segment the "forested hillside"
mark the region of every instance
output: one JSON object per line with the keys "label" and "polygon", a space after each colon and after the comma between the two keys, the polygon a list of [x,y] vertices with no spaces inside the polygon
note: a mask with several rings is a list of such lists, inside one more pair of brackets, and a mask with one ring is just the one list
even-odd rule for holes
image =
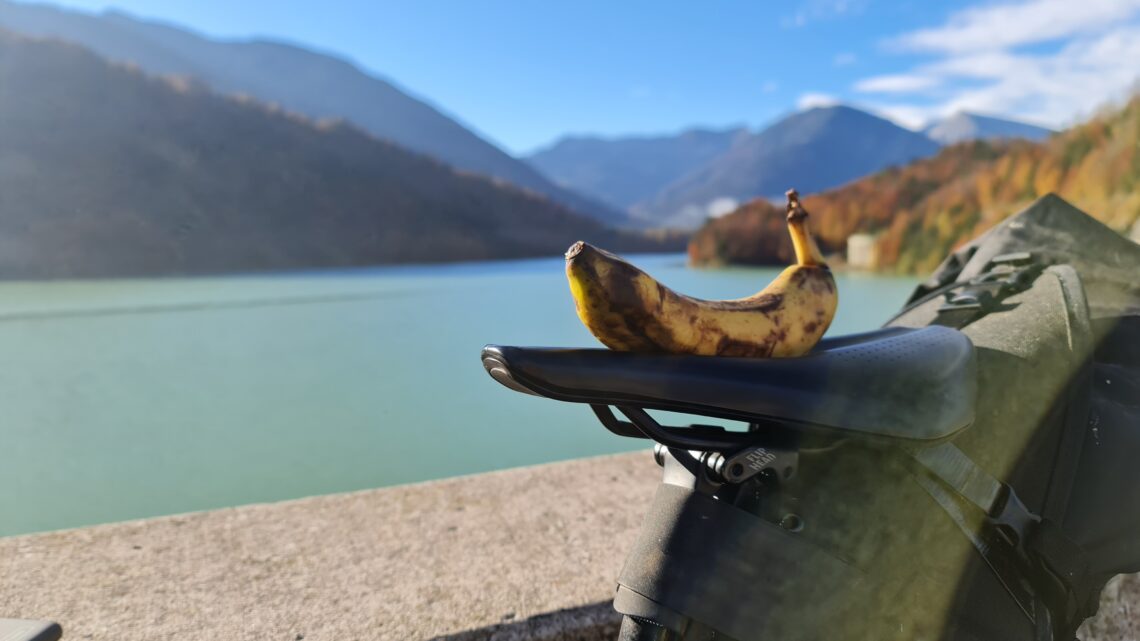
{"label": "forested hillside", "polygon": [[[848,235],[858,232],[877,233],[878,266],[895,271],[921,273],[931,270],[951,249],[1015,212],[1040,196],[1053,191],[1116,230],[1127,233],[1140,217],[1140,97],[1040,143],[1024,141],[962,143],[945,149],[935,157],[886,171],[803,200],[822,245],[833,251],[844,248]],[[722,218],[710,222],[693,238],[688,252],[694,264],[744,263],[763,264],[786,262],[792,255],[781,208],[759,199]]]}
{"label": "forested hillside", "polygon": [[538,193],[572,209],[615,224],[626,220],[619,211],[557,186],[523,162],[513,158],[426,101],[340,57],[288,43],[257,39],[235,41],[214,39],[171,24],[144,20],[113,9],[95,14],[50,5],[0,0],[0,28],[24,35],[55,38],[84,46],[107,60],[135,65],[149,74],[194,77],[219,93],[247,95],[317,119],[333,117],[346,119],[371,134],[460,169],[495,178]]}
{"label": "forested hillside", "polygon": [[225,98],[191,82],[147,76],[136,69],[110,64],[85,49],[55,41],[34,40],[0,32],[0,278],[22,278],[173,274],[346,266],[419,261],[448,261],[558,254],[580,238],[630,251],[665,247],[643,236],[612,231],[540,196],[478,176],[466,174],[338,122],[317,122],[248,100]]}

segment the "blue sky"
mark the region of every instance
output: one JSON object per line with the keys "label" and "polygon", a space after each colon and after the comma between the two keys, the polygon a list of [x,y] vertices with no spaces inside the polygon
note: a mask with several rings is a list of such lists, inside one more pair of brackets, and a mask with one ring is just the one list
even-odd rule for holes
{"label": "blue sky", "polygon": [[1061,127],[1130,92],[1140,71],[1140,0],[988,0],[983,2],[842,0],[673,2],[640,0],[488,0],[324,1],[266,0],[62,0],[61,5],[91,10],[116,7],[136,15],[181,24],[210,35],[231,38],[266,37],[291,41],[341,55],[432,103],[513,154],[525,153],[567,134],[621,135],[671,132],[693,126],[763,125],[797,108],[840,101],[871,109],[909,126],[961,109],[1011,116],[1054,127]]}

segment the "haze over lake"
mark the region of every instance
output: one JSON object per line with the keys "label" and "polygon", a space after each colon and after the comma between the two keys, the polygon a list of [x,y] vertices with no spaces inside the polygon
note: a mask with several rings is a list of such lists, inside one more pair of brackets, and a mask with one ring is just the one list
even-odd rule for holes
{"label": "haze over lake", "polygon": [[[0,536],[388,485],[648,447],[648,442],[612,436],[596,423],[588,408],[526,396],[504,389],[485,374],[477,355],[485,343],[599,347],[576,318],[559,258],[492,263],[211,278],[0,284],[0,398],[3,402],[0,485]],[[900,307],[918,280],[877,275],[839,274],[840,306],[829,335],[873,329]],[[775,276],[777,269],[691,270],[680,255],[635,256],[651,274],[682,292],[705,298],[733,298],[755,293]]]}

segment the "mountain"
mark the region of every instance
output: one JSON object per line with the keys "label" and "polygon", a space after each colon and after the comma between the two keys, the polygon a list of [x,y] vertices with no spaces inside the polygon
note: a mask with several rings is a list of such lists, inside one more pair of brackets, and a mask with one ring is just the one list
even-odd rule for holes
{"label": "mountain", "polygon": [[[810,226],[825,254],[843,249],[849,236],[855,233],[879,231],[888,227],[899,211],[911,207],[940,185],[954,181],[957,176],[970,173],[999,157],[1014,145],[1033,145],[1027,142],[998,142],[972,141],[943,149],[937,156],[917,161],[905,167],[892,167],[839,188],[803,198],[804,207],[810,212]],[[787,229],[784,208],[765,199],[755,199],[730,214],[709,222],[694,235],[689,247],[690,263],[703,266],[737,264],[784,265],[795,259]]]}
{"label": "mountain", "polygon": [[965,112],[958,112],[953,115],[930,124],[922,130],[927,136],[943,145],[949,145],[969,140],[984,139],[988,140],[1018,138],[1034,141],[1043,141],[1055,132],[1045,128],[1015,121]]}
{"label": "mountain", "polygon": [[738,142],[750,136],[745,128],[721,130],[692,129],[676,135],[609,138],[593,137],[567,137],[526,157],[526,161],[559,184],[581,193],[595,197],[611,205],[625,209],[642,200],[651,198],[673,181],[721,155]]}
{"label": "mountain", "polygon": [[628,251],[668,249],[668,244],[632,233],[616,232],[535,194],[463,172],[370,135],[342,121],[319,122],[250,100],[222,96],[184,79],[151,77],[131,67],[113,64],[78,46],[0,32],[0,278],[27,278],[130,276],[338,267],[414,261],[447,261],[559,254],[580,237]]}
{"label": "mountain", "polygon": [[[928,273],[953,249],[1046,194],[1054,192],[1123,235],[1140,228],[1140,96],[1120,108],[1037,143],[1024,140],[972,141],[944,148],[938,155],[900,168],[893,168],[833,190],[803,199],[821,243],[831,250],[843,250],[850,233],[874,233],[878,267],[905,273]],[[758,199],[728,215],[707,224],[695,235],[688,250],[693,264],[754,263],[786,263],[790,254],[782,209]]]}
{"label": "mountain", "polygon": [[132,63],[153,74],[191,76],[224,93],[244,94],[314,118],[345,118],[376,136],[434,157],[457,168],[497,178],[547,196],[574,209],[606,221],[620,223],[626,217],[618,211],[553,184],[530,166],[505,153],[425,102],[411,96],[384,79],[373,76],[347,60],[284,43],[260,40],[235,42],[213,40],[177,27],[140,20],[120,12],[89,14],[49,6],[0,1],[0,28],[35,36],[52,37],[78,43],[113,61]]}
{"label": "mountain", "polygon": [[631,209],[635,215],[665,224],[690,227],[699,225],[707,218],[709,204],[724,198],[742,201],[757,197],[779,197],[792,186],[804,193],[813,193],[840,185],[892,165],[902,164],[937,153],[939,145],[922,134],[905,129],[889,121],[847,106],[816,107],[791,115],[738,143],[716,158],[673,182],[653,198],[640,202]]}

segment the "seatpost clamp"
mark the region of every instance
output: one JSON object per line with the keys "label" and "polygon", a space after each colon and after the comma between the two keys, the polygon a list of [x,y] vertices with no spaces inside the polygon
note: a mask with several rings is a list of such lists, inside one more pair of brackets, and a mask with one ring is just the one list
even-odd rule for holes
{"label": "seatpost clamp", "polygon": [[798,465],[798,450],[757,446],[744,448],[732,453],[712,453],[706,460],[706,464],[715,477],[729,483],[741,483],[767,470],[771,470],[779,480],[786,480],[795,475]]}

